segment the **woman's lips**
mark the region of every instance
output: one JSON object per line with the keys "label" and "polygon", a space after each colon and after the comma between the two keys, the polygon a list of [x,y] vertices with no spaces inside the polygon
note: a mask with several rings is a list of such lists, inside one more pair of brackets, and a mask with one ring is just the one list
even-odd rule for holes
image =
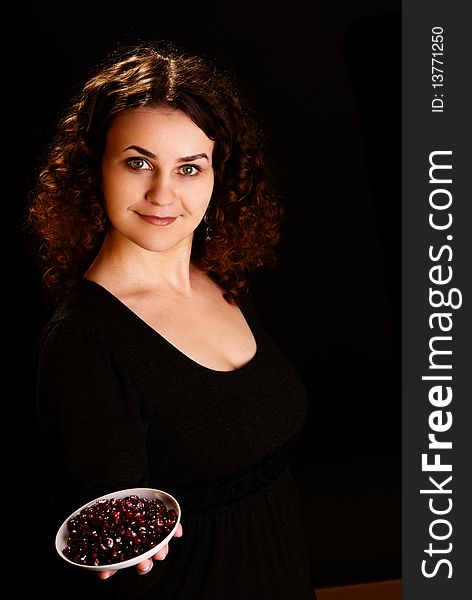
{"label": "woman's lips", "polygon": [[140,218],[150,224],[157,226],[164,226],[171,225],[175,221],[177,217],[168,216],[162,217],[137,213]]}

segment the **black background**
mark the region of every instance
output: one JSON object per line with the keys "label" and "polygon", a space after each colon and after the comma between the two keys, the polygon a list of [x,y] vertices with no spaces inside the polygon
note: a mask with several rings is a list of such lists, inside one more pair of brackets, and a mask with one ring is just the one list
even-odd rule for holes
{"label": "black background", "polygon": [[305,432],[297,448],[295,474],[300,487],[313,574],[317,587],[401,577],[401,432],[400,311],[401,209],[401,24],[400,1],[306,2],[296,0],[278,8],[270,2],[206,3],[113,2],[49,3],[12,6],[5,15],[3,38],[8,48],[2,74],[9,83],[5,124],[13,127],[15,143],[14,156],[8,149],[3,172],[10,184],[3,211],[11,275],[4,277],[11,366],[6,376],[15,393],[8,393],[8,420],[16,434],[11,452],[15,459],[7,461],[15,482],[38,488],[31,356],[38,329],[45,315],[40,289],[27,244],[18,228],[38,161],[60,111],[103,53],[116,45],[151,39],[168,39],[189,50],[206,53],[235,76],[265,130],[288,212],[278,270],[255,275],[253,284],[261,318],[301,375],[309,394],[309,415]]}

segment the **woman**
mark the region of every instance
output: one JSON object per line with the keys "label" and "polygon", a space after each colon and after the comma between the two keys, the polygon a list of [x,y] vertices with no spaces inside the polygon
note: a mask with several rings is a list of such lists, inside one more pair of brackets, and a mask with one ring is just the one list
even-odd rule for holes
{"label": "woman", "polygon": [[183,528],[155,558],[164,562],[143,561],[135,568],[89,575],[57,558],[50,584],[62,577],[69,590],[98,597],[220,600],[231,599],[312,599],[314,595],[305,548],[298,495],[289,470],[290,446],[304,424],[306,399],[302,382],[255,318],[248,287],[249,273],[272,260],[279,237],[280,206],[268,180],[261,151],[261,135],[230,81],[208,61],[151,43],[115,51],[92,75],[61,120],[35,188],[29,210],[29,225],[38,238],[45,289],[52,293],[57,305],[41,336],[38,358],[38,394],[41,440],[55,528],[77,507],[99,495],[133,487],[153,487],[171,492],[181,503]]}

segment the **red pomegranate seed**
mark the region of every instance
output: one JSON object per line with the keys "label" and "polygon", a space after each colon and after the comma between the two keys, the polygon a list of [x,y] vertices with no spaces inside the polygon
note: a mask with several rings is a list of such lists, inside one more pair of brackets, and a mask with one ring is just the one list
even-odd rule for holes
{"label": "red pomegranate seed", "polygon": [[66,548],[62,551],[68,559],[79,564],[100,566],[124,561],[143,553],[155,546],[166,537],[176,524],[177,514],[174,509],[167,509],[161,500],[141,498],[134,494],[122,499],[113,498],[99,500],[70,519],[67,524],[69,533]]}

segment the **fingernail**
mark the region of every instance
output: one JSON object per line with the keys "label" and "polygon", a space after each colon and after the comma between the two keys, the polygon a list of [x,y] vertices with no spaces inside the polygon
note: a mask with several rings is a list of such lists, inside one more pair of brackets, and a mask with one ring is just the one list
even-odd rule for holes
{"label": "fingernail", "polygon": [[140,574],[142,575],[147,573],[151,570],[153,565],[152,566],[152,562],[146,569],[140,569]]}
{"label": "fingernail", "polygon": [[110,573],[106,573],[107,574],[103,574],[101,577],[101,579],[104,579],[102,580],[108,579],[111,575]]}

